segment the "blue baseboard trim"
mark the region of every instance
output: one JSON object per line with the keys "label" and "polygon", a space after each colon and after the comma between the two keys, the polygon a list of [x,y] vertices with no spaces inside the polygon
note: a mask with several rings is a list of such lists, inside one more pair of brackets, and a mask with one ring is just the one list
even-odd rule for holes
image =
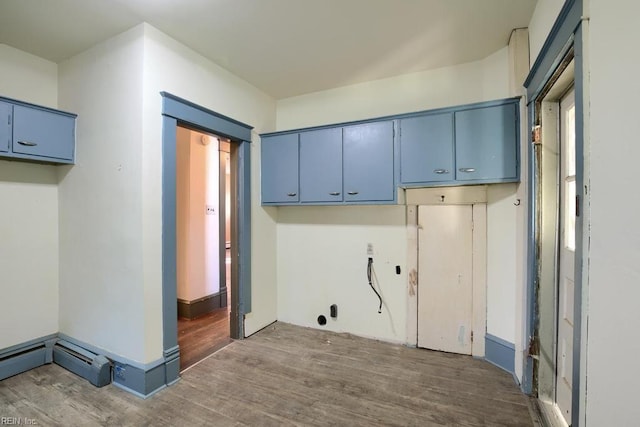
{"label": "blue baseboard trim", "polygon": [[506,371],[514,375],[515,369],[515,346],[514,344],[500,338],[487,333],[485,336],[485,360]]}
{"label": "blue baseboard trim", "polygon": [[0,381],[7,378],[52,362],[53,360],[53,346],[57,339],[57,334],[53,334],[35,339],[0,350]]}
{"label": "blue baseboard trim", "polygon": [[112,384],[141,398],[146,399],[167,386],[176,382],[179,378],[179,347],[177,346],[164,353],[163,357],[149,363],[142,363],[128,359],[79,340],[60,333],[60,339],[63,339],[97,354],[102,354],[109,358],[113,364],[112,377]]}
{"label": "blue baseboard trim", "polygon": [[175,346],[163,352],[165,363],[164,362],[165,370],[165,381],[166,385],[172,385],[177,382],[180,378],[179,374],[180,372],[180,359],[179,346]]}
{"label": "blue baseboard trim", "polygon": [[64,340],[82,349],[98,355],[104,355],[113,363],[112,378],[112,383],[116,386],[125,390],[141,398],[146,399],[169,385],[176,383],[179,379],[179,368],[180,362],[178,345],[166,351],[161,358],[149,363],[140,363],[112,353],[62,333],[57,333],[29,341],[0,350],[0,380],[38,367],[53,362],[53,346],[59,340]]}
{"label": "blue baseboard trim", "polygon": [[137,367],[116,361],[114,361],[113,372],[113,381],[114,385],[131,392],[137,396],[145,399],[151,396],[166,387],[165,374],[165,363],[160,364],[148,370],[144,370]]}

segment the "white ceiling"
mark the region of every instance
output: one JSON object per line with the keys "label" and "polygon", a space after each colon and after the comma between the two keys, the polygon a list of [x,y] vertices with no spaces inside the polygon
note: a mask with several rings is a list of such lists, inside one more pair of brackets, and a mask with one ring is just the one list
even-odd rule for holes
{"label": "white ceiling", "polygon": [[59,62],[142,22],[147,22],[277,99],[377,79],[478,60],[506,46],[512,28],[527,27],[537,0],[0,0],[0,42],[55,62]]}

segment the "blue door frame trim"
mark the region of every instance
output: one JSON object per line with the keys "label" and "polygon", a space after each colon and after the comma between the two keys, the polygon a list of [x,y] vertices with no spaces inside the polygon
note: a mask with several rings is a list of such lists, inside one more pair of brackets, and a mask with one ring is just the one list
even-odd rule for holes
{"label": "blue door frame trim", "polygon": [[171,384],[179,378],[179,352],[177,340],[177,306],[176,235],[176,129],[178,125],[194,128],[230,139],[237,148],[238,159],[237,206],[237,227],[238,231],[237,256],[239,266],[238,283],[239,293],[237,330],[241,339],[244,335],[243,326],[243,316],[251,311],[251,236],[250,221],[251,217],[250,188],[250,147],[252,127],[227,117],[166,92],[160,92],[162,99],[162,267],[163,346],[165,358],[171,358],[171,363],[166,363],[165,384]]}
{"label": "blue door frame trim", "polygon": [[[569,51],[573,48],[575,63],[576,129],[576,195],[583,213],[585,188],[584,171],[584,85],[583,48],[583,0],[567,0],[553,26],[524,84],[527,91],[529,131],[536,125],[536,106],[543,91]],[[535,179],[536,172],[535,149],[534,144],[529,144],[528,193],[530,208],[527,221],[528,247],[527,272],[527,302],[526,331],[530,340],[535,337],[539,314],[536,302],[537,298],[538,262],[536,235],[536,213],[539,208],[536,198],[537,190]],[[576,248],[574,306],[573,369],[572,378],[572,426],[581,425],[580,410],[583,403],[581,399],[581,365],[582,295],[583,214],[576,217]],[[533,370],[534,360],[526,351],[524,362],[522,389],[526,393],[531,394],[533,389],[534,374]]]}

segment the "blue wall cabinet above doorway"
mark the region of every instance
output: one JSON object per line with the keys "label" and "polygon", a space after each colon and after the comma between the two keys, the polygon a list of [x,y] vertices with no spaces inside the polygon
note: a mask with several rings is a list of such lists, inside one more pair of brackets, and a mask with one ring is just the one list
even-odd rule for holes
{"label": "blue wall cabinet above doorway", "polygon": [[440,113],[400,119],[400,139],[401,183],[408,184],[451,181],[455,178],[453,113]]}
{"label": "blue wall cabinet above doorway", "polygon": [[[519,178],[519,98],[505,99],[355,122],[266,134],[262,135],[262,205],[396,204],[397,187],[409,188],[517,182]],[[296,194],[286,197],[282,194]]]}
{"label": "blue wall cabinet above doorway", "polygon": [[518,112],[519,100],[514,98],[498,101],[461,106],[400,119],[400,185],[404,187],[422,187],[515,182],[519,180],[519,121]]}
{"label": "blue wall cabinet above doorway", "polygon": [[518,139],[517,116],[517,104],[510,104],[464,110],[455,113],[456,180],[460,181],[499,180],[517,179],[517,143]]}
{"label": "blue wall cabinet above doorway", "polygon": [[16,160],[60,164],[73,164],[75,159],[75,127],[76,115],[52,109],[5,98],[0,98],[0,159]]}

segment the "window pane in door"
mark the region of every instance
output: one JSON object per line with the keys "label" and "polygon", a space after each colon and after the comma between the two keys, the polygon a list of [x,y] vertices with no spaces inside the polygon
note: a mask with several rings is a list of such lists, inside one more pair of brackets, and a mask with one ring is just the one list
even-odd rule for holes
{"label": "window pane in door", "polygon": [[575,141],[575,104],[572,102],[564,112],[565,116],[565,138],[566,148],[564,152],[565,156],[565,172],[566,176],[573,176],[576,174]]}
{"label": "window pane in door", "polygon": [[565,207],[564,211],[565,215],[564,230],[564,244],[567,249],[575,250],[575,229],[576,207],[576,186],[575,177],[569,177],[565,182]]}

